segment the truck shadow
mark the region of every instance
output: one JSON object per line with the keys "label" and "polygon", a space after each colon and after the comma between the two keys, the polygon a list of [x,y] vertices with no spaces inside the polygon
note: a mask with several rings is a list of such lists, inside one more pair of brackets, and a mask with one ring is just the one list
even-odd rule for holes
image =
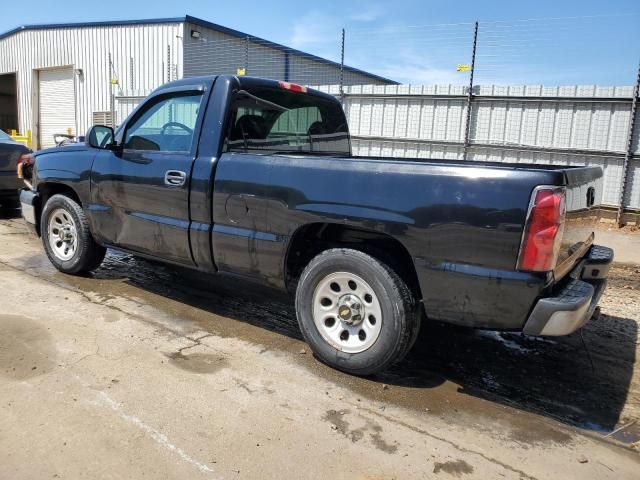
{"label": "truck shadow", "polygon": [[[394,394],[406,392],[415,397],[428,389],[437,387],[448,381],[458,385],[457,392],[492,402],[543,415],[573,426],[608,433],[627,420],[620,418],[631,386],[638,342],[638,325],[633,319],[603,314],[582,330],[594,364],[593,370],[579,334],[551,339],[542,339],[519,334],[472,330],[431,321],[424,322],[416,344],[405,360],[385,373],[366,379],[349,379],[349,384],[358,388],[370,388],[372,384],[393,386]],[[290,296],[232,278],[212,276],[149,262],[128,256],[110,254],[101,268],[92,275],[99,279],[121,279],[133,286],[168,298],[204,312],[206,319],[205,328],[215,332],[221,328],[211,314],[228,318],[298,340],[302,340]],[[617,438],[624,441],[637,441],[636,435],[627,432]],[[327,374],[340,382],[342,373]]]}
{"label": "truck shadow", "polygon": [[[638,324],[632,319],[601,314],[600,318],[589,323],[583,328],[584,345],[578,332],[566,337],[545,339],[516,334],[473,330],[432,322],[426,326],[414,348],[402,364],[381,376],[382,381],[403,384],[402,374],[430,370],[459,385],[458,392],[550,417],[570,425],[607,434],[630,420],[620,418],[632,384],[638,337]],[[613,438],[629,443],[640,440],[637,430],[626,430]]]}

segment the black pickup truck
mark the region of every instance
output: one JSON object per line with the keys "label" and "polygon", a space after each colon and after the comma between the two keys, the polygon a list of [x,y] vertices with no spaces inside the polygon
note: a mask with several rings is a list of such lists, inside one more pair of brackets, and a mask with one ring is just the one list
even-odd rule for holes
{"label": "black pickup truck", "polygon": [[594,233],[581,222],[572,221],[573,213],[598,206],[602,193],[600,168],[457,161],[353,157],[346,118],[335,97],[294,84],[248,77],[218,76],[185,79],[159,87],[116,130],[96,125],[87,134],[86,143],[36,152],[34,165],[21,165],[21,173],[30,172],[31,187],[21,192],[22,215],[40,236],[49,259],[62,272],[78,274],[98,268],[108,248],[213,273],[231,274],[294,293],[298,320],[304,337],[320,360],[343,371],[363,375],[379,372],[403,357],[415,341],[420,323],[427,318],[478,328],[520,331],[533,335],[566,335],[581,327],[592,315],[605,286],[613,251],[593,244]]}

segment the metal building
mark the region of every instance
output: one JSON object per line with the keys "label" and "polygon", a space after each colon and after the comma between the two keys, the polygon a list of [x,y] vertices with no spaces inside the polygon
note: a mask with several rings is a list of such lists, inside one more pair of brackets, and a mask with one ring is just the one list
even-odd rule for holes
{"label": "metal building", "polygon": [[163,83],[184,77],[211,74],[247,74],[307,84],[396,84],[391,80],[381,77],[294,49],[190,16],[180,18],[23,26],[0,35],[0,130],[15,129],[23,133],[31,130],[35,149],[54,145],[53,134],[62,133],[82,134],[94,123],[119,124],[147,93]]}

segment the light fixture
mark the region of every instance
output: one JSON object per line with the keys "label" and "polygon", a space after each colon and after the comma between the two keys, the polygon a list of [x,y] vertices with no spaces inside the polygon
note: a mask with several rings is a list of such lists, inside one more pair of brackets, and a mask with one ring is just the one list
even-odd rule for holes
{"label": "light fixture", "polygon": [[201,35],[201,32],[196,30],[191,30],[191,37],[195,39],[199,39]]}

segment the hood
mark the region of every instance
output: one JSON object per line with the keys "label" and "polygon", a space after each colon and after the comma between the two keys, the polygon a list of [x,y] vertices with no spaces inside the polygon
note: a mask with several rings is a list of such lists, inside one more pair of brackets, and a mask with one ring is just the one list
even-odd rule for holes
{"label": "hood", "polygon": [[37,157],[48,154],[62,152],[69,152],[86,151],[91,148],[82,143],[75,143],[64,146],[60,147],[53,147],[40,150],[34,153],[34,157]]}

